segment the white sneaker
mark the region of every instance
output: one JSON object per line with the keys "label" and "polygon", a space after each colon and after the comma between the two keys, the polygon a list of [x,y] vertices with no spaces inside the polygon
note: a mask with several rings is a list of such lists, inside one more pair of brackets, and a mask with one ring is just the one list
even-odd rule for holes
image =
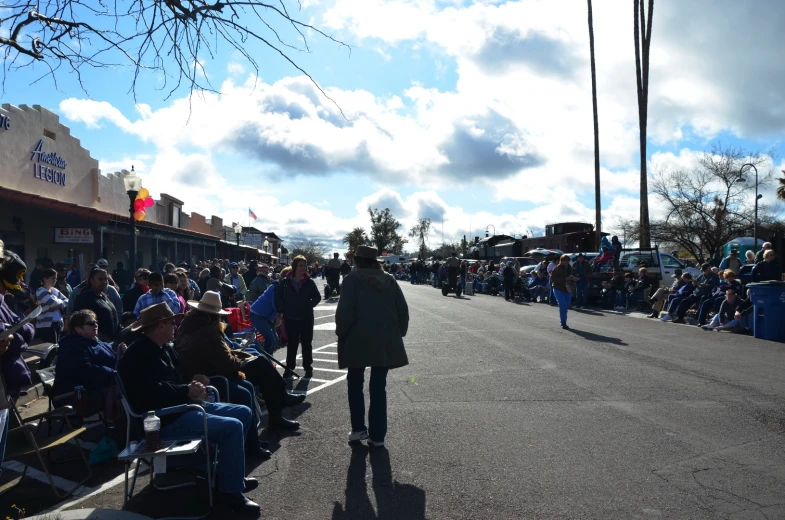
{"label": "white sneaker", "polygon": [[702,326],[702,328],[705,330],[713,330],[715,328],[714,326],[710,324],[707,324]]}
{"label": "white sneaker", "polygon": [[386,446],[385,445],[384,441],[377,441],[369,440],[368,445],[369,447],[376,448],[383,448]]}
{"label": "white sneaker", "polygon": [[349,436],[349,441],[350,443],[357,442],[368,439],[369,437],[367,430],[364,430],[356,432],[351,432]]}
{"label": "white sneaker", "polygon": [[672,317],[668,314],[666,314],[659,319],[664,322],[671,321],[672,319]]}

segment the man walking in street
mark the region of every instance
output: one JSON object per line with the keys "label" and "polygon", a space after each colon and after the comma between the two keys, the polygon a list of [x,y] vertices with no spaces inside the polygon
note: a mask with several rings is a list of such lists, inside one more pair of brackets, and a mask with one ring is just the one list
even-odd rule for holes
{"label": "man walking in street", "polygon": [[341,263],[339,259],[339,253],[335,252],[332,259],[327,264],[325,268],[327,272],[327,282],[329,287],[339,295],[340,295],[340,283]]}

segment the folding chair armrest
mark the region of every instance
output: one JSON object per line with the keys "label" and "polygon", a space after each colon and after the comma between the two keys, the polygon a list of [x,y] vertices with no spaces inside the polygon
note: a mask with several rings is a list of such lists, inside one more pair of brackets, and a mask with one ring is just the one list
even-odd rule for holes
{"label": "folding chair armrest", "polygon": [[36,432],[38,428],[38,424],[32,423],[26,423],[14,428],[9,428],[7,434],[9,437],[22,435],[28,433],[35,436]]}
{"label": "folding chair armrest", "polygon": [[72,398],[75,396],[75,392],[68,392],[63,394],[53,395],[52,398],[52,402],[55,403],[63,400]]}
{"label": "folding chair armrest", "polygon": [[162,409],[155,412],[158,416],[162,416],[175,414],[188,412],[189,411],[197,411],[203,413],[205,413],[204,409],[200,406],[195,404],[182,404],[184,405],[179,405]]}
{"label": "folding chair armrest", "polygon": [[[213,401],[214,402],[220,402],[220,395],[217,389],[213,386],[206,386],[205,388],[208,395],[208,398],[212,393]],[[228,392],[227,394],[227,399],[228,397]]]}
{"label": "folding chair armrest", "polygon": [[73,413],[73,406],[63,406],[52,410],[24,418],[25,425],[39,419],[47,419],[51,417],[59,416],[64,417]]}

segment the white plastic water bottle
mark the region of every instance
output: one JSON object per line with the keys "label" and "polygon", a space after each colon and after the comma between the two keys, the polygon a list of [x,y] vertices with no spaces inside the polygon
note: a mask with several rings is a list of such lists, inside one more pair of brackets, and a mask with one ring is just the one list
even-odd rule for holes
{"label": "white plastic water bottle", "polygon": [[154,411],[150,411],[143,422],[143,426],[145,434],[145,443],[147,451],[156,451],[160,446],[160,419],[155,415]]}

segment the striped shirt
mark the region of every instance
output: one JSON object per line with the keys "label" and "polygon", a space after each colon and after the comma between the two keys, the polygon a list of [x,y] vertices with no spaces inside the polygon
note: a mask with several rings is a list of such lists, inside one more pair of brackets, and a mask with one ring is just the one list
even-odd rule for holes
{"label": "striped shirt", "polygon": [[62,310],[68,305],[68,299],[57,289],[53,287],[49,290],[41,286],[36,293],[36,298],[38,303],[42,308],[42,312],[36,320],[36,328],[48,328],[54,323],[60,322],[62,318]]}
{"label": "striped shirt", "polygon": [[133,311],[136,317],[139,318],[141,311],[151,306],[165,301],[175,315],[186,310],[181,308],[179,296],[171,289],[165,288],[155,296],[151,290],[140,296]]}

